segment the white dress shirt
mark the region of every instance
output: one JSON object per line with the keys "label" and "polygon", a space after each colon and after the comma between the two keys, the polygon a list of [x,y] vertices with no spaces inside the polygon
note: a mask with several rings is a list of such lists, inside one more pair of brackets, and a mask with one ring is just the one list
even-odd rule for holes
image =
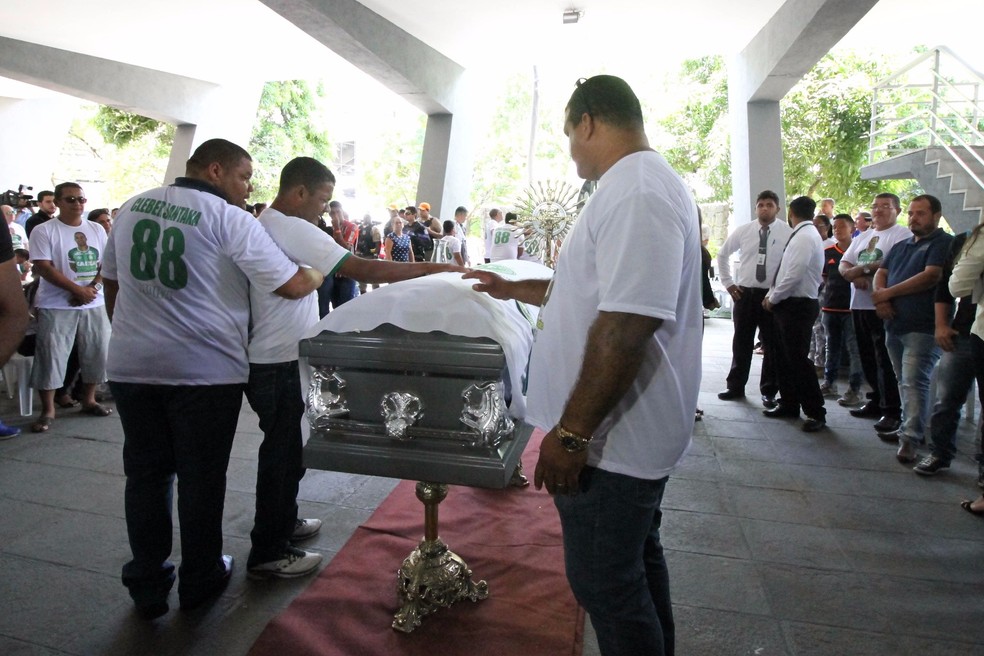
{"label": "white dress shirt", "polygon": [[781,257],[775,282],[766,297],[773,305],[777,304],[788,298],[806,298],[817,299],[821,281],[824,258],[822,241],[812,222],[807,220],[800,223],[793,230]]}
{"label": "white dress shirt", "polygon": [[[769,226],[766,250],[766,276],[764,281],[757,281],[756,270],[760,237],[759,230],[761,226],[758,220],[753,221],[736,228],[726,240],[719,251],[717,258],[719,277],[725,289],[736,283],[739,287],[748,287],[768,289],[776,274],[779,264],[780,256],[792,231],[784,221],[776,219]],[[739,253],[739,262],[735,276],[732,275],[730,258],[735,252]]]}

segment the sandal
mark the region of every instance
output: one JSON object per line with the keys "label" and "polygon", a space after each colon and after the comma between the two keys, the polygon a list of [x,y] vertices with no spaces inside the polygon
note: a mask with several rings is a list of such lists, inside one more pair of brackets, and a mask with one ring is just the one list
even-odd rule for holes
{"label": "sandal", "polygon": [[47,432],[50,428],[53,421],[54,417],[40,416],[37,421],[32,424],[31,429],[33,433],[40,433]]}
{"label": "sandal", "polygon": [[105,417],[112,414],[113,410],[98,403],[88,406],[84,406],[80,411],[81,414],[86,414],[99,417]]}
{"label": "sandal", "polygon": [[71,397],[72,396],[65,396],[55,400],[56,405],[60,408],[67,409],[78,407],[80,403]]}
{"label": "sandal", "polygon": [[971,507],[973,502],[974,501],[969,500],[965,500],[960,503],[961,507],[972,514],[980,517],[984,517],[984,510],[976,510]]}

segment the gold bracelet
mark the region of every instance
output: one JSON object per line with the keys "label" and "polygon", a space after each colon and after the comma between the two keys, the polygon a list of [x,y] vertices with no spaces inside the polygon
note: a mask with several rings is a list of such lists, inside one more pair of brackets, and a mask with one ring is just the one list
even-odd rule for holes
{"label": "gold bracelet", "polygon": [[588,446],[593,436],[585,437],[568,430],[559,423],[555,426],[556,435],[562,446],[567,451],[573,453],[584,451]]}

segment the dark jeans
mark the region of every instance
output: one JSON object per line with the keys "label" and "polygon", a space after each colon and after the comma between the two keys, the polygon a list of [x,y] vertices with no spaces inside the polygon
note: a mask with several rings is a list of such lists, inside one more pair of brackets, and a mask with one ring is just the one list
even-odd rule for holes
{"label": "dark jeans", "polygon": [[333,309],[337,309],[341,305],[359,296],[359,290],[357,281],[355,279],[343,277],[335,277],[331,296]]}
{"label": "dark jeans", "polygon": [[901,400],[898,382],[887,350],[884,323],[873,310],[852,310],[859,353],[865,378],[872,390],[870,402],[880,407],[884,415],[899,418],[901,414]]}
{"label": "dark jeans", "polygon": [[782,407],[802,409],[807,416],[816,419],[824,419],[826,414],[813,361],[808,357],[814,324],[819,313],[819,306],[816,299],[798,297],[786,299],[773,307],[777,336],[777,367]]}
{"label": "dark jeans", "polygon": [[749,376],[756,331],[760,334],[764,354],[763,358],[760,381],[760,393],[766,396],[775,396],[779,388],[775,364],[775,332],[773,316],[761,306],[768,289],[741,287],[741,298],[734,303],[732,314],[734,325],[734,334],[732,346],[733,356],[731,368],[727,378],[727,386],[729,390],[743,391]]}
{"label": "dark jeans", "polygon": [[305,408],[302,397],[298,361],[269,364],[250,364],[250,376],[246,391],[247,400],[259,418],[259,426],[265,436],[259,449],[254,526],[251,532],[252,547],[247,565],[252,566],[281,558],[295,527],[298,510],[296,502],[300,481],[306,471],[302,466],[302,442],[301,423]]}
{"label": "dark jeans", "polygon": [[971,335],[958,335],[953,338],[954,348],[953,352],[943,352],[937,368],[936,400],[929,425],[929,430],[933,454],[949,463],[956,455],[956,435],[962,407],[965,403],[973,383],[976,378],[982,408],[984,408],[984,343],[978,337]]}
{"label": "dark jeans", "polygon": [[674,628],[668,574],[659,535],[661,516],[660,506],[667,478],[647,481],[586,466],[581,475],[579,494],[572,496],[555,496],[555,502],[562,524],[567,577],[577,600],[590,616],[597,635],[600,651],[603,656],[671,656],[674,652]]}
{"label": "dark jeans", "polygon": [[322,319],[330,313],[335,278],[333,276],[327,276],[324,280],[322,285],[318,288],[317,292],[319,313],[319,317]]}
{"label": "dark jeans", "polygon": [[222,561],[222,521],[226,483],[226,471],[242,402],[243,385],[187,386],[154,385],[110,382],[124,432],[123,463],[126,477],[125,507],[128,536],[133,558],[123,566],[122,580],[136,603],[140,605],[163,601],[174,582],[174,567],[169,560],[172,549],[173,482],[177,478],[181,549],[179,596],[183,602],[191,602],[212,591],[226,574]]}

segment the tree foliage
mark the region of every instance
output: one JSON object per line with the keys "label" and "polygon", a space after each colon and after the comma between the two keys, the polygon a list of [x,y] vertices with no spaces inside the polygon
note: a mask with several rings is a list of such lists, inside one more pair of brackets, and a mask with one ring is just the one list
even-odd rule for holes
{"label": "tree foliage", "polygon": [[663,131],[654,137],[658,149],[695,192],[698,202],[726,201],[731,198],[730,121],[728,110],[728,82],[726,65],[722,56],[709,56],[684,61],[672,84],[673,93],[682,98],[682,107],[658,121]]}
{"label": "tree foliage", "polygon": [[421,114],[413,125],[390,126],[383,134],[382,145],[376,157],[362,168],[363,182],[365,190],[370,198],[377,199],[380,205],[395,203],[400,206],[409,206],[415,202],[427,117]]}
{"label": "tree foliage", "polygon": [[[916,184],[907,180],[871,181],[860,180],[860,169],[867,161],[871,105],[870,89],[889,72],[886,64],[850,54],[836,56],[827,54],[780,102],[786,196],[806,195],[835,198],[839,208],[852,209],[868,203],[877,189],[907,194]],[[681,97],[681,107],[658,122],[665,133],[656,138],[657,147],[695,191],[699,202],[728,201],[731,197],[730,125],[727,71],[723,58],[716,56],[685,60],[673,84],[673,92]]]}
{"label": "tree foliage", "polygon": [[323,84],[297,80],[268,82],[264,87],[257,111],[253,132],[248,149],[253,158],[254,172],[253,181],[254,191],[249,202],[269,202],[276,194],[281,169],[289,160],[299,156],[308,156],[330,165],[336,158],[333,144],[325,127],[326,122],[321,108],[326,96]]}
{"label": "tree foliage", "polygon": [[883,63],[849,54],[838,56],[828,54],[787,94],[782,103],[783,151],[787,196],[803,195],[834,198],[839,208],[849,210],[866,205],[878,191],[890,191],[906,196],[916,184],[912,180],[861,180],[860,169],[867,161],[871,113],[871,89],[879,79],[886,77],[889,72]]}
{"label": "tree foliage", "polygon": [[97,128],[105,143],[114,145],[118,148],[125,148],[133,144],[140,143],[146,145],[148,141],[152,141],[158,154],[170,148],[175,132],[175,126],[157,120],[108,106],[100,106],[92,120],[93,125]]}

